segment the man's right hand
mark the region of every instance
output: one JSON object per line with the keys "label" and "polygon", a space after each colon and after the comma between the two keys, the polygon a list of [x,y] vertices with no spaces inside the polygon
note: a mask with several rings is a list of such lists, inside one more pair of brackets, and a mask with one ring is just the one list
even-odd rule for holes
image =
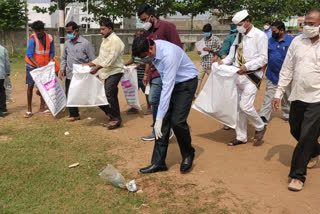
{"label": "man's right hand", "polygon": [[201,51],[197,51],[198,55],[201,55]]}
{"label": "man's right hand", "polygon": [[64,70],[60,70],[58,74],[58,77],[61,81],[65,75],[65,71]]}
{"label": "man's right hand", "polygon": [[278,98],[274,98],[274,100],[272,102],[272,108],[274,112],[278,111],[278,110],[280,106],[281,100]]}
{"label": "man's right hand", "polygon": [[143,78],[143,82],[144,86],[147,86],[149,82],[148,81],[148,76],[145,74]]}
{"label": "man's right hand", "polygon": [[223,65],[224,64],[222,60],[221,59],[218,63],[218,65]]}

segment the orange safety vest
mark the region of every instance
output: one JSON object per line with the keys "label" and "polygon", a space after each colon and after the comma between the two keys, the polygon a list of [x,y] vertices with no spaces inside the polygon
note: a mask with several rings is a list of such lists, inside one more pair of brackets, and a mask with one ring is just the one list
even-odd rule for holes
{"label": "orange safety vest", "polygon": [[[46,39],[46,49],[45,49],[40,41],[37,37],[35,33],[31,35],[29,39],[34,38],[35,44],[34,56],[33,57],[36,62],[41,66],[45,66],[48,65],[49,62],[50,46],[53,41],[53,36],[49,34],[45,33]],[[60,66],[59,63],[56,58],[53,58],[56,64],[55,65],[55,70],[56,72],[60,70]],[[30,57],[25,56],[25,59],[26,63],[27,63],[34,67],[38,67],[34,64],[33,64],[29,58]]]}

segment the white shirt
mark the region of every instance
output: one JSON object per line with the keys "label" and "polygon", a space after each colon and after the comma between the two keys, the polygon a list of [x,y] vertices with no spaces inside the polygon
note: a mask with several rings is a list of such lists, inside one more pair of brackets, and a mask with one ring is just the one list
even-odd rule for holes
{"label": "white shirt", "polygon": [[320,102],[320,40],[312,44],[309,38],[302,34],[302,35],[296,37],[292,42],[289,48],[284,62],[281,70],[279,78],[278,87],[275,94],[275,98],[281,99],[284,93],[286,87],[292,82],[292,87],[291,94],[289,98],[290,102],[291,101],[299,100],[304,102],[311,103]]}
{"label": "white shirt", "polygon": [[[258,29],[253,26],[252,28],[247,35],[243,34],[243,39],[242,37],[243,43],[243,56],[246,62],[244,65],[245,65],[248,71],[253,71],[263,67],[263,66],[267,64],[268,58],[268,39],[264,32]],[[233,45],[231,46],[229,54],[226,58],[222,60],[224,64],[228,65],[233,63],[234,66],[239,67],[238,63],[237,62],[237,53],[235,56],[235,45],[239,44],[238,43],[238,40],[239,34],[238,34],[234,41]],[[255,73],[262,78],[264,72],[260,71]]]}

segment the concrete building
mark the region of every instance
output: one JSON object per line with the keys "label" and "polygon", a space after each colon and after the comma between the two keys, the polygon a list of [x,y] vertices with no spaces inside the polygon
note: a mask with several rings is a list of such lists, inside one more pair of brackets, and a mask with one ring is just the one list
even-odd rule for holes
{"label": "concrete building", "polygon": [[50,15],[49,13],[44,13],[46,14],[40,13],[38,13],[34,10],[33,9],[34,6],[37,6],[41,8],[47,8],[55,4],[50,1],[52,0],[27,0],[27,5],[29,22],[28,23],[30,24],[34,22],[35,21],[40,20],[44,22],[46,28],[57,28],[58,26],[58,13],[57,11]]}
{"label": "concrete building", "polygon": [[[35,6],[42,8],[47,8],[57,3],[50,0],[28,0],[27,3],[28,11],[29,25],[35,21],[40,20],[44,22],[46,28],[58,28],[58,11],[56,11],[52,14],[46,13],[38,13],[32,8]],[[88,14],[87,11],[83,11],[84,5],[85,4],[76,2],[74,3],[70,3],[66,5],[65,12],[66,16],[65,17],[65,22],[73,21],[80,25],[82,28],[86,28],[86,24],[89,28],[95,29],[99,28],[99,23],[94,21],[86,21],[85,17],[92,20],[95,16],[92,14]],[[115,21],[115,28],[123,28],[124,24],[122,18]]]}

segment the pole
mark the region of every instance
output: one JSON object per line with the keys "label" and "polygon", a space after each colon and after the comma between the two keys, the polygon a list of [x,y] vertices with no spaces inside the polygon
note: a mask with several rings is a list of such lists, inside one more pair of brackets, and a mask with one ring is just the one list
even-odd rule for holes
{"label": "pole", "polygon": [[29,23],[28,18],[28,13],[27,4],[27,0],[24,0],[25,6],[25,15],[27,19],[26,26],[25,25],[26,31],[26,39],[27,43],[25,44],[27,44],[27,48],[28,48],[29,42],[29,28],[28,21]]}
{"label": "pole", "polygon": [[88,22],[89,10],[89,0],[87,0],[87,6],[86,4],[87,8],[87,17],[86,30],[86,34],[88,30],[88,26],[89,20]]}
{"label": "pole", "polygon": [[64,0],[58,0],[59,18],[59,29],[60,47],[60,56],[62,57],[64,49],[65,37],[65,8],[65,4]]}

